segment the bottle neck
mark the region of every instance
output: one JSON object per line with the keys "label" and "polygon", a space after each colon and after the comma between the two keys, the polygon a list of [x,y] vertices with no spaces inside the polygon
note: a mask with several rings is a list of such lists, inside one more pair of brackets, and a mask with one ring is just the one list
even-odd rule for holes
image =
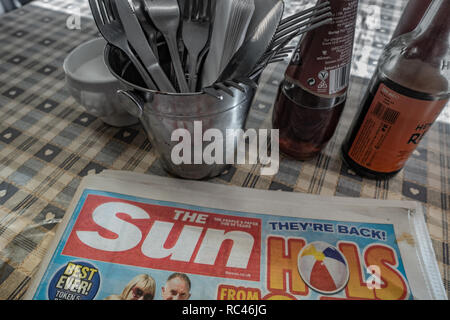
{"label": "bottle neck", "polygon": [[414,30],[419,24],[433,0],[410,0],[404,10],[402,15],[392,36],[392,40],[393,39],[403,34],[408,33]]}
{"label": "bottle neck", "polygon": [[411,33],[396,38],[383,54],[379,67],[379,71],[385,76],[396,83],[406,88],[439,97],[444,96],[448,97],[450,85],[449,84],[449,73],[446,66],[448,65],[450,58],[449,44],[450,32],[450,0],[434,0],[417,28]]}
{"label": "bottle neck", "polygon": [[450,39],[450,0],[434,0],[431,4],[423,18],[413,33],[414,35],[409,41],[407,47],[403,53],[404,58],[409,59],[417,59],[434,66],[438,67],[444,57],[448,54]]}
{"label": "bottle neck", "polygon": [[429,7],[423,18],[419,24],[417,28],[418,32],[417,39],[429,39],[434,42],[438,40],[441,41],[445,41],[448,45],[450,34],[450,0],[434,0]]}

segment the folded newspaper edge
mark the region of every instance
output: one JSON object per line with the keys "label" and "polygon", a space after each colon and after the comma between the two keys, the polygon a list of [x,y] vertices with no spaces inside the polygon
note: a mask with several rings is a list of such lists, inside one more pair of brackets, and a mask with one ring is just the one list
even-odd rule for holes
{"label": "folded newspaper edge", "polygon": [[[240,297],[277,298],[365,298],[364,294],[378,298],[393,296],[377,290],[391,286],[390,280],[382,274],[378,277],[379,287],[349,289],[347,283],[353,280],[348,259],[336,250],[343,264],[339,264],[335,261],[327,262],[329,278],[334,280],[334,291],[319,281],[314,281],[313,276],[320,277],[322,270],[312,274],[309,258],[324,261],[326,256],[319,252],[324,239],[334,239],[338,226],[347,231],[360,225],[360,232],[370,230],[369,226],[392,226],[394,237],[390,242],[378,246],[391,248],[394,255],[399,255],[397,265],[386,264],[384,269],[391,273],[396,268],[406,288],[401,297],[412,299],[448,299],[443,284],[426,224],[422,205],[413,201],[385,200],[335,197],[276,191],[259,190],[202,182],[169,178],[124,171],[105,170],[100,174],[83,178],[47,252],[23,299],[55,299],[61,297],[68,299],[98,298],[101,292],[114,287],[112,279],[109,284],[102,280],[102,285],[80,281],[90,290],[82,290],[78,281],[69,288],[63,275],[63,260],[68,265],[73,261],[90,261],[83,267],[102,264],[124,267],[128,262],[117,258],[119,262],[108,260],[108,252],[90,255],[79,246],[75,245],[77,233],[73,230],[78,224],[75,214],[84,214],[87,194],[101,195],[177,208],[189,208],[208,213],[225,226],[226,217],[221,221],[220,215],[235,217],[234,222],[256,224],[245,228],[254,229],[258,226],[259,234],[265,233],[259,239],[259,256],[248,260],[249,269],[241,273],[232,268],[228,272],[226,267],[206,266],[206,261],[191,268],[191,264],[178,264],[173,261],[153,259],[146,267],[160,280],[162,271],[187,271],[190,278],[215,292],[192,294],[192,299],[231,299],[242,290],[248,290]],[[299,234],[304,238],[302,251],[298,253],[297,264],[301,278],[291,275],[287,278],[270,274],[268,252],[268,240],[286,239],[286,248],[291,240],[296,241]],[[304,231],[282,230],[267,231],[260,226],[278,226],[275,221],[283,221],[283,226],[288,226],[289,221],[304,221]],[[341,233],[342,240],[326,249],[336,249],[341,241],[346,245],[365,246],[362,259],[367,259],[368,240],[359,235],[360,239],[344,241],[350,235]],[[287,291],[291,287],[291,292],[284,295],[273,288],[272,283],[282,283]],[[368,270],[357,270],[364,275],[363,279],[378,279]],[[298,278],[304,289],[292,290],[292,281]],[[313,254],[301,260],[307,247],[314,244]],[[138,262],[147,259],[150,254],[145,257],[141,255],[132,265],[136,268],[144,266]],[[321,221],[330,222],[317,230],[311,228]],[[365,292],[360,297],[351,292]],[[266,288],[262,289],[258,287],[259,280]],[[340,278],[345,271],[347,275],[344,280]],[[248,219],[243,222],[239,220],[241,216]],[[164,265],[170,265],[169,270],[164,270]],[[226,271],[218,275],[218,269]],[[67,295],[70,289],[76,293]],[[108,280],[115,277],[108,274]],[[296,222],[291,226],[298,228]],[[291,282],[289,287],[284,281]],[[322,228],[329,228],[326,233]],[[76,276],[81,277],[81,270]],[[159,288],[162,281],[157,281]]]}

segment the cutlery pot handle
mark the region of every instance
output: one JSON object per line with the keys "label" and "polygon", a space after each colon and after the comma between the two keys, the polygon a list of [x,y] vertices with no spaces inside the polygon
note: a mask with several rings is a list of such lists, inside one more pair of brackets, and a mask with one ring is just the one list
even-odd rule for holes
{"label": "cutlery pot handle", "polygon": [[138,95],[134,93],[131,91],[122,90],[118,90],[117,93],[120,99],[125,110],[131,115],[137,118],[141,119],[143,113],[144,107],[144,102],[142,98]]}

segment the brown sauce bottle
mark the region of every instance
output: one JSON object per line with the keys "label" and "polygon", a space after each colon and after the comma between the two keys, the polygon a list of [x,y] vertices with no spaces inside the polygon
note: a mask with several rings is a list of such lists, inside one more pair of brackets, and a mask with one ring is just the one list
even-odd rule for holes
{"label": "brown sauce bottle", "polygon": [[[307,160],[316,156],[327,144],[332,137],[339,122],[346,101],[350,75],[354,36],[357,13],[358,0],[334,0],[330,3],[333,16],[333,22],[307,33],[301,41],[286,71],[284,80],[280,86],[274,107],[273,116],[273,127],[279,130],[280,138],[279,143],[281,152],[300,160]],[[325,0],[319,0],[319,4]]]}

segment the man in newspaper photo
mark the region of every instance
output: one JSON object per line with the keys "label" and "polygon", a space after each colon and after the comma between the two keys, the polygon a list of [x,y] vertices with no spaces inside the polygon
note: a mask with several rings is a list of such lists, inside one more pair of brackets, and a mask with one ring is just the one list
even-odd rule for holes
{"label": "man in newspaper photo", "polygon": [[162,287],[162,296],[164,300],[185,300],[189,299],[191,295],[190,291],[191,287],[191,282],[189,278],[186,274],[182,273],[172,273],[168,278],[166,282],[165,286]]}

